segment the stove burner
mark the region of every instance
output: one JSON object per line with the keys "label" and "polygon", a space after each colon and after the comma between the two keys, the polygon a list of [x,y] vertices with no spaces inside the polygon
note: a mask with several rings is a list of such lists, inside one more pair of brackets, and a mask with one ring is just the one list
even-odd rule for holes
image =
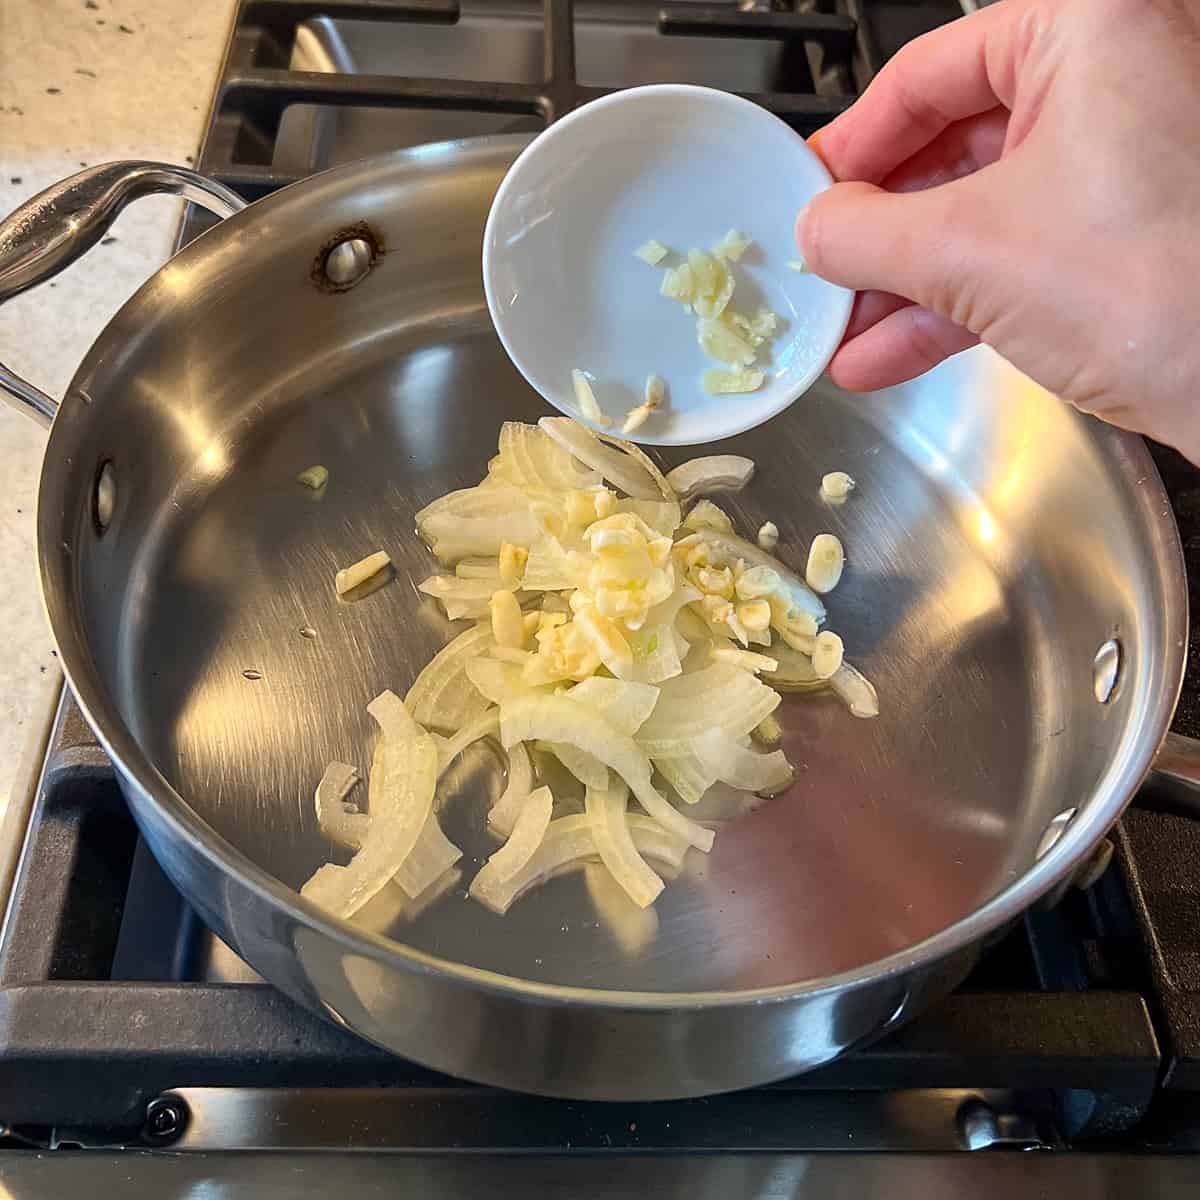
{"label": "stove burner", "polygon": [[[1100,1145],[1107,1149],[1200,1149],[1200,825],[1168,816],[1130,812],[1114,835],[1114,865],[1051,911],[1033,911],[985,954],[965,987],[898,1033],[809,1075],[734,1096],[654,1105],[579,1104],[496,1093],[404,1062],[299,1009],[258,977],[199,923],[141,843],[108,761],[69,698],[60,709],[0,943],[0,1146],[126,1145],[183,1149],[310,1148],[427,1150],[724,1152],[730,1171],[749,1161],[755,1174],[806,1161],[777,1153],[816,1149],[942,1151],[1004,1146]],[[503,131],[535,131],[589,99],[631,82],[703,82],[744,93],[807,134],[846,107],[900,44],[960,13],[959,0],[801,0],[797,3],[648,3],[637,0],[241,0],[198,169],[254,198],[349,158],[429,141]],[[1200,508],[1195,471],[1165,451],[1159,459],[1181,521],[1193,584],[1200,559]],[[1196,733],[1200,694],[1187,692],[1175,727]],[[205,227],[194,212],[185,224],[184,241]],[[687,1177],[682,1158],[670,1179]]]}

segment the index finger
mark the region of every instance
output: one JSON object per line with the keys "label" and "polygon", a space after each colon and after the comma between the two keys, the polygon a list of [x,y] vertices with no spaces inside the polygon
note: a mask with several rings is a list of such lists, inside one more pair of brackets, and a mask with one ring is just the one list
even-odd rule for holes
{"label": "index finger", "polygon": [[892,58],[853,106],[811,137],[810,143],[838,181],[861,181],[877,184],[956,122],[984,113],[1000,105],[1012,108],[1020,27],[1028,6],[1014,0],[981,9],[910,42]]}

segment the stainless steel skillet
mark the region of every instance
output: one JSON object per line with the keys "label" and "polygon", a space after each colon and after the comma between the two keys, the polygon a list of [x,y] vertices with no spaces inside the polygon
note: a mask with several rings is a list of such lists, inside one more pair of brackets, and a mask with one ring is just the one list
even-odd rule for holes
{"label": "stainless steel skillet", "polygon": [[[534,419],[546,410],[507,362],[488,325],[479,276],[480,239],[490,197],[524,140],[503,138],[419,148],[329,171],[237,212],[166,264],[113,319],[82,364],[52,424],[38,502],[39,562],[47,611],[69,681],[115,764],[136,819],[165,870],[215,931],[287,994],[399,1053],[456,1074],[530,1091],[589,1097],[676,1097],[755,1084],[814,1066],[908,1017],[963,977],[988,939],[1078,871],[1139,786],[1168,728],[1185,661],[1186,601],[1177,531],[1144,445],[1071,412],[985,351],[963,356],[910,385],[863,400],[824,386],[778,419],[728,445],[759,462],[757,479],[731,506],[747,529],[775,520],[784,556],[798,563],[811,535],[829,527],[844,538],[851,564],[832,606],[850,651],[877,683],[883,711],[877,722],[854,721],[834,700],[793,698],[783,718],[799,781],[786,795],[729,825],[710,859],[690,864],[659,901],[655,928],[590,887],[587,873],[559,878],[497,919],[455,891],[421,911],[375,911],[373,930],[329,921],[292,892],[328,854],[311,811],[312,786],[329,758],[368,764],[367,700],[385,686],[403,690],[449,633],[412,587],[431,567],[411,515],[434,496],[481,477],[501,419]],[[94,241],[126,198],[147,190],[184,190],[227,211],[239,203],[222,189],[177,169],[124,163],[77,175],[0,224],[0,300],[49,276]],[[474,861],[488,852],[482,808],[501,783],[499,763],[481,746],[453,778],[447,830]],[[335,568],[383,545],[399,566],[396,582],[359,604],[338,606],[329,583]],[[817,499],[819,475],[835,467],[860,481],[853,503],[832,512]],[[319,499],[295,486],[296,471],[320,461],[332,478]],[[50,416],[54,402],[5,374],[7,390]],[[1195,774],[1193,748],[1176,741],[1175,779]]]}

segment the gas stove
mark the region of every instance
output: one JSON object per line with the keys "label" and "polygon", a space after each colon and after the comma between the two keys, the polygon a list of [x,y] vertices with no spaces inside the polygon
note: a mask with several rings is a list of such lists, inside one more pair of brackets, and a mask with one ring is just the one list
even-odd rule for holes
{"label": "gas stove", "polygon": [[[95,1193],[136,1177],[140,1194],[307,1196],[347,1182],[372,1195],[412,1187],[438,1196],[532,1185],[559,1194],[782,1195],[959,1193],[967,1185],[1009,1195],[1090,1182],[1162,1196],[1197,1192],[1200,1116],[1200,825],[1167,814],[1130,811],[1058,907],[1035,910],[993,946],[969,980],[941,1005],[885,1040],[811,1074],[763,1089],[700,1100],[651,1104],[576,1103],[509,1094],[451,1079],[398,1059],[293,1006],[206,930],[161,873],[136,831],[108,761],[67,694],[57,711],[44,763],[10,852],[19,856],[0,943],[0,1195]],[[959,0],[807,0],[792,4],[531,0],[241,0],[198,168],[254,199],[315,171],[366,155],[436,140],[540,128],[583,102],[620,86],[653,81],[703,82],[745,94],[808,134],[847,106],[899,45],[960,13]],[[1200,475],[1171,452],[1156,451],[1184,536],[1193,602],[1200,602]],[[1186,690],[1175,728],[1200,733],[1200,693]],[[189,214],[183,240],[203,230],[205,217]],[[1063,1151],[1018,1159],[1015,1148]]]}

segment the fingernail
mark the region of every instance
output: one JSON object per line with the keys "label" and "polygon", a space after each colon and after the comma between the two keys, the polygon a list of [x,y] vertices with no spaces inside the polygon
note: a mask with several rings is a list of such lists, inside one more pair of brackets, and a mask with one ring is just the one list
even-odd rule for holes
{"label": "fingernail", "polygon": [[806,217],[809,207],[807,204],[798,211],[795,221],[795,227],[798,232]]}

